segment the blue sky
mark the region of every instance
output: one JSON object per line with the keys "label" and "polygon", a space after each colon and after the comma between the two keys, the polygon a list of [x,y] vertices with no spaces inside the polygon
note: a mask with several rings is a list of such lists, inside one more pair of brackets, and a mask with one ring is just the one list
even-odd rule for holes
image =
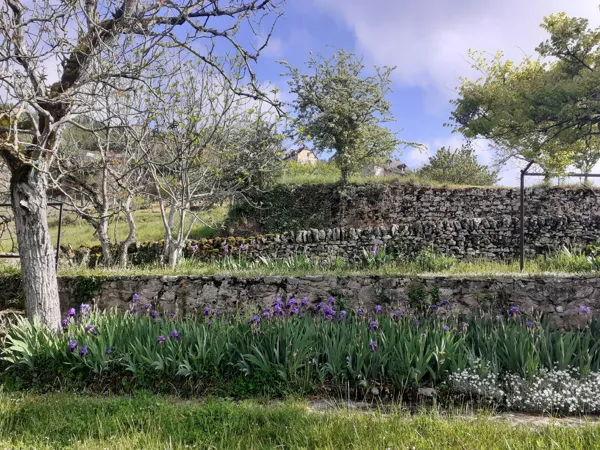
{"label": "blue sky", "polygon": [[[413,168],[418,167],[441,145],[459,146],[462,138],[443,125],[448,120],[451,109],[450,101],[461,76],[475,76],[467,60],[469,49],[484,50],[492,53],[502,49],[510,59],[519,59],[534,52],[535,47],[546,37],[539,25],[545,15],[563,11],[570,15],[588,18],[594,27],[600,24],[599,0],[506,0],[499,2],[484,0],[289,0],[285,6],[285,15],[278,24],[270,45],[261,56],[257,71],[262,82],[268,81],[280,88],[283,100],[290,97],[286,92],[286,81],[279,76],[283,69],[276,61],[283,60],[299,67],[309,58],[309,51],[331,54],[335,48],[342,48],[363,56],[366,65],[381,65],[398,66],[393,76],[393,93],[389,96],[397,121],[389,125],[405,140],[421,142],[429,147],[429,154],[407,149],[400,158]],[[513,185],[517,183],[517,168],[510,165],[502,170],[501,184]],[[492,162],[493,153],[484,141],[477,144],[479,161],[488,164]]]}

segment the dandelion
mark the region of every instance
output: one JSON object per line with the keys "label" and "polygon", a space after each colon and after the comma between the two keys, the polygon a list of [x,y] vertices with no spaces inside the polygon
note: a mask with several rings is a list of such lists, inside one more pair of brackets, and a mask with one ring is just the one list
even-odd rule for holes
{"label": "dandelion", "polygon": [[375,352],[377,349],[377,341],[373,340],[369,343],[371,350],[371,352]]}
{"label": "dandelion", "polygon": [[164,344],[166,341],[166,339],[164,335],[159,335],[161,336],[158,336],[157,340],[157,344]]}
{"label": "dandelion", "polygon": [[77,341],[71,340],[68,345],[69,351],[72,353],[78,346],[78,345]]}
{"label": "dandelion", "polygon": [[376,305],[374,308],[374,312],[375,314],[379,314],[383,312],[383,309],[381,305]]}
{"label": "dandelion", "polygon": [[591,308],[589,306],[585,306],[583,305],[579,307],[579,311],[585,314],[589,314],[591,312]]}
{"label": "dandelion", "polygon": [[369,330],[374,332],[377,331],[378,327],[378,322],[376,321],[371,321],[368,328]]}
{"label": "dandelion", "polygon": [[170,332],[170,337],[173,339],[178,341],[179,339],[179,332],[176,330],[174,330]]}
{"label": "dandelion", "polygon": [[70,318],[74,318],[76,316],[76,312],[75,308],[70,308],[68,312],[68,317]]}
{"label": "dandelion", "polygon": [[88,354],[88,350],[87,346],[82,346],[79,352],[79,355],[82,356],[86,356]]}

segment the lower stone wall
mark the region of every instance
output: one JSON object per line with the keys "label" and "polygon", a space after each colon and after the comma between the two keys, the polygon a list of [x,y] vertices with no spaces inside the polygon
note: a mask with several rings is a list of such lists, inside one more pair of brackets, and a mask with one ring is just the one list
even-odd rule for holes
{"label": "lower stone wall", "polygon": [[[435,313],[444,314],[449,310],[472,314],[482,309],[494,312],[516,306],[525,314],[547,313],[565,326],[585,326],[586,316],[579,311],[580,306],[589,306],[594,313],[600,312],[600,276],[577,276],[557,278],[509,277],[443,277],[321,276],[317,275],[296,277],[269,276],[248,278],[224,276],[197,277],[193,276],[80,277],[59,277],[59,285],[63,314],[69,307],[91,302],[102,308],[128,308],[133,293],[137,293],[143,303],[152,303],[152,308],[178,314],[201,313],[205,307],[216,308],[224,312],[235,313],[253,312],[270,306],[275,298],[307,297],[313,306],[333,295],[343,307],[350,309],[360,307],[370,310],[377,304],[381,304],[389,311],[397,310],[408,311],[412,308],[448,300],[449,305],[438,309]],[[2,277],[3,289],[0,293],[0,310],[21,307],[18,277]]]}

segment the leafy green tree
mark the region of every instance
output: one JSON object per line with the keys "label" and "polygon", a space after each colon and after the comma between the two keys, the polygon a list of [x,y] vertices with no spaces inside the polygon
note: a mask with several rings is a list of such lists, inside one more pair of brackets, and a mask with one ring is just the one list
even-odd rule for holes
{"label": "leafy green tree", "polygon": [[504,59],[502,53],[498,53],[489,61],[483,53],[472,53],[473,66],[484,75],[476,81],[463,79],[458,90],[458,98],[454,101],[455,109],[451,116],[455,129],[470,138],[488,138],[508,157],[516,157],[537,163],[546,171],[563,171],[572,164],[581,169],[593,167],[600,155],[594,142],[596,137],[600,132],[600,72],[597,67],[600,56],[600,28],[590,29],[585,18],[572,18],[563,13],[545,17],[542,27],[549,33],[549,38],[536,48],[537,58],[527,58],[519,64]]}
{"label": "leafy green tree", "polygon": [[350,174],[359,170],[364,164],[387,159],[401,142],[392,132],[380,124],[394,120],[391,110],[391,104],[385,97],[391,90],[390,75],[394,68],[386,67],[375,67],[375,74],[371,76],[364,75],[362,60],[353,54],[339,49],[330,60],[321,55],[310,58],[306,65],[311,73],[304,73],[286,63],[282,63],[288,68],[290,92],[296,95],[296,99],[291,104],[295,112],[294,127],[302,139],[311,141],[316,152],[334,151],[333,161],[340,168],[343,182],[346,182]]}
{"label": "leafy green tree", "polygon": [[488,166],[479,164],[473,149],[468,146],[462,146],[461,148],[453,150],[445,147],[440,148],[434,156],[430,157],[428,163],[419,169],[418,174],[424,178],[442,183],[462,185],[487,186],[495,184],[498,180],[498,171],[490,169]]}

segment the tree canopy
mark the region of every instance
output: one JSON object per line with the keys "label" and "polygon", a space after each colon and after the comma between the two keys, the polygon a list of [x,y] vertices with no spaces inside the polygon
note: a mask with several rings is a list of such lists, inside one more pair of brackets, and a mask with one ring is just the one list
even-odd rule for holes
{"label": "tree canopy", "polygon": [[550,37],[536,48],[537,57],[529,57],[518,63],[505,59],[500,51],[489,60],[484,53],[471,52],[474,67],[483,75],[477,80],[462,79],[451,117],[455,129],[469,138],[486,138],[491,140],[506,158],[515,157],[538,163],[545,171],[562,172],[572,164],[584,171],[597,162],[599,155],[597,137],[600,133],[600,73],[597,66],[600,56],[600,28],[590,29],[587,19],[569,17],[562,12],[545,18],[542,25]]}
{"label": "tree canopy", "polygon": [[311,73],[305,73],[284,63],[288,70],[290,91],[297,98],[291,103],[296,115],[293,121],[294,127],[301,138],[312,142],[316,152],[334,151],[333,161],[340,168],[343,180],[367,163],[386,159],[398,146],[400,142],[388,128],[383,127],[382,123],[392,121],[391,104],[385,97],[391,90],[390,74],[394,69],[389,67],[375,67],[375,74],[370,76],[363,74],[364,66],[356,55],[339,50],[329,60],[322,55],[310,58],[306,65]]}
{"label": "tree canopy", "polygon": [[498,180],[498,171],[489,168],[488,166],[479,164],[474,151],[470,146],[462,146],[461,148],[453,150],[445,147],[440,148],[434,156],[430,157],[428,163],[419,169],[418,174],[424,178],[441,183],[450,184],[480,186],[487,186],[495,184]]}

